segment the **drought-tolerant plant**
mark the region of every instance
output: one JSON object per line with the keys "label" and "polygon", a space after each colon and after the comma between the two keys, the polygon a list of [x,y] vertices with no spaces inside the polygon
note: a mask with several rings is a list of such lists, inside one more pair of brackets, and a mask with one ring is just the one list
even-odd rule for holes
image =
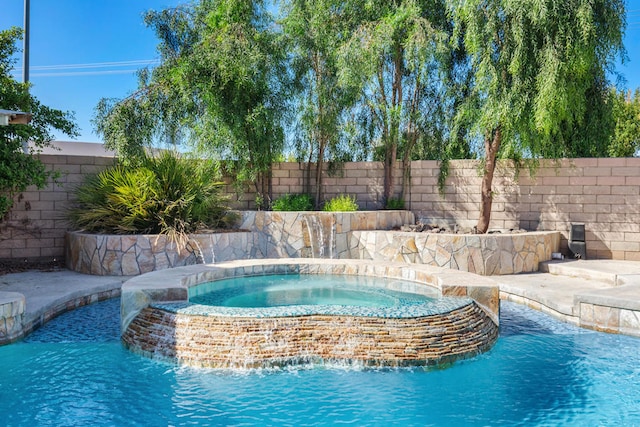
{"label": "drought-tolerant plant", "polygon": [[272,206],[272,210],[277,211],[308,211],[313,209],[313,200],[311,196],[307,194],[288,194],[278,198],[273,202]]}
{"label": "drought-tolerant plant", "polygon": [[155,157],[146,156],[140,166],[113,166],[94,176],[90,176],[76,191],[77,205],[70,213],[70,220],[74,226],[89,232],[120,234],[165,234],[175,238],[204,229],[221,228],[226,226],[227,213],[226,198],[221,193],[223,183],[219,182],[217,169],[208,162],[185,159],[174,153],[167,151]]}
{"label": "drought-tolerant plant", "polygon": [[326,202],[323,208],[323,211],[330,212],[349,212],[358,210],[358,206],[356,202],[356,197],[347,195],[339,195]]}

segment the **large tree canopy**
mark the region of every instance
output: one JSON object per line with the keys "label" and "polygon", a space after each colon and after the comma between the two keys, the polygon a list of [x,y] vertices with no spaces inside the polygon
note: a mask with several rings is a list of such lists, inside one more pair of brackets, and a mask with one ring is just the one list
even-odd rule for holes
{"label": "large tree canopy", "polygon": [[[308,177],[315,161],[315,200],[322,202],[323,162],[337,160],[381,160],[386,168],[382,202],[398,194],[393,187],[396,158],[402,158],[404,183],[409,176],[410,160],[426,158],[442,160],[445,173],[448,158],[482,157],[481,213],[476,230],[484,233],[489,227],[494,169],[498,158],[525,159],[628,154],[633,144],[612,136],[631,132],[633,102],[622,103],[612,94],[608,78],[615,58],[623,52],[624,0],[281,0],[277,2],[242,0],[197,0],[189,5],[146,14],[146,22],[158,34],[161,66],[140,72],[140,89],[123,100],[101,100],[95,122],[107,145],[120,153],[125,161],[139,157],[144,148],[160,141],[176,144],[186,142],[213,158],[228,160],[239,181],[254,183],[260,199],[268,206],[271,163],[283,157],[285,135],[295,142],[296,158],[308,161]],[[280,21],[269,14],[275,4],[279,5]]]}
{"label": "large tree canopy", "polygon": [[488,230],[492,201],[492,180],[497,157],[527,156],[534,157],[556,152],[557,143],[562,140],[563,130],[583,126],[586,111],[590,108],[590,92],[619,53],[623,53],[624,0],[459,0],[451,3],[452,18],[468,52],[473,78],[473,87],[469,96],[458,111],[458,116],[470,121],[475,135],[482,140],[484,158],[480,213],[477,230],[482,233]]}
{"label": "large tree canopy", "polygon": [[386,203],[391,198],[395,164],[401,146],[404,150],[404,163],[408,166],[412,151],[423,135],[432,136],[430,130],[438,126],[438,117],[435,107],[442,101],[437,90],[439,62],[448,35],[443,31],[446,21],[444,4],[438,1],[396,0],[392,1],[368,1],[361,5],[356,2],[351,6],[361,10],[359,24],[351,36],[341,48],[340,75],[344,86],[358,88],[362,98],[356,108],[367,138],[373,142],[374,149],[380,149],[385,172],[383,198]]}
{"label": "large tree canopy", "polygon": [[312,163],[316,164],[315,181],[315,206],[319,209],[323,196],[323,171],[325,161],[340,161],[347,152],[343,137],[346,111],[354,102],[354,92],[338,83],[338,50],[350,32],[354,19],[343,6],[343,0],[292,0],[282,2],[282,27],[287,39],[294,85],[295,126],[293,130],[295,144],[299,158],[307,161],[309,176]]}
{"label": "large tree canopy", "polygon": [[630,157],[640,153],[640,87],[633,92],[622,92],[612,89],[610,93],[610,103],[613,114],[614,122],[614,129],[608,147],[609,155],[615,157]]}
{"label": "large tree canopy", "polygon": [[[29,93],[29,84],[17,82],[10,74],[13,67],[13,57],[16,50],[16,44],[22,33],[20,29],[15,27],[8,30],[0,31],[0,109],[29,112],[33,116],[30,124],[16,124],[5,126],[0,126],[0,218],[4,217],[13,205],[13,199],[15,194],[25,190],[29,185],[34,185],[40,188],[44,187],[48,180],[52,175],[52,171],[48,171],[45,166],[34,154],[49,144],[53,137],[51,130],[56,129],[71,137],[77,136],[77,129],[72,120],[72,114],[45,106]],[[31,153],[25,153],[23,147],[32,142]]]}

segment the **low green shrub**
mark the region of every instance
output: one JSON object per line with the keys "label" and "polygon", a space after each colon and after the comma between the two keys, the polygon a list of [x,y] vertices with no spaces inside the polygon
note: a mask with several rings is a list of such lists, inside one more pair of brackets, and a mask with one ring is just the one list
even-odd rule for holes
{"label": "low green shrub", "polygon": [[272,211],[306,211],[313,210],[313,200],[311,196],[307,194],[287,194],[276,199],[272,204]]}
{"label": "low green shrub", "polygon": [[390,210],[404,210],[405,208],[405,203],[403,199],[399,198],[391,198],[386,202],[385,209]]}
{"label": "low green shrub", "polygon": [[358,206],[356,202],[356,197],[347,195],[339,195],[326,202],[323,207],[323,211],[330,212],[349,212],[358,210]]}
{"label": "low green shrub", "polygon": [[88,177],[84,184],[76,189],[77,206],[69,211],[69,219],[74,226],[87,232],[115,234],[166,234],[176,238],[204,229],[226,228],[228,217],[227,198],[222,195],[223,183],[219,181],[217,169],[210,163],[204,161],[183,159],[178,154],[166,151],[155,157],[147,156],[139,166],[113,166],[96,175]]}

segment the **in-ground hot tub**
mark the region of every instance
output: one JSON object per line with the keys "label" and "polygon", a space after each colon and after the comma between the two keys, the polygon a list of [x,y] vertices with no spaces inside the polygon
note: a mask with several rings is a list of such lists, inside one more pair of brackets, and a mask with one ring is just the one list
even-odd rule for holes
{"label": "in-ground hot tub", "polygon": [[[123,343],[131,350],[152,357],[194,366],[221,368],[254,368],[301,364],[353,364],[367,366],[435,365],[473,356],[490,348],[497,338],[498,326],[490,310],[467,296],[442,297],[442,289],[428,284],[425,267],[382,267],[366,262],[289,259],[233,262],[213,265],[185,267],[141,276],[124,284],[122,295]],[[318,283],[330,273],[333,284]],[[460,295],[461,287],[457,285],[455,294]]]}

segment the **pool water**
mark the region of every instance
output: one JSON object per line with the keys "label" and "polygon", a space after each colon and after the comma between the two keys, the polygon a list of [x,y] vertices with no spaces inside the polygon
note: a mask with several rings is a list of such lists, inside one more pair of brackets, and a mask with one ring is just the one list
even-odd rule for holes
{"label": "pool water", "polygon": [[402,292],[384,288],[384,286],[399,286],[400,282],[377,277],[367,278],[345,275],[268,275],[227,279],[205,283],[189,290],[194,295],[189,297],[190,303],[214,306],[249,308],[259,308],[301,305],[319,305],[373,307],[393,307],[408,304],[419,304],[432,301],[433,298],[413,293]]}
{"label": "pool water", "polygon": [[501,337],[492,350],[475,358],[456,363],[447,369],[425,370],[417,368],[372,370],[347,369],[342,367],[240,372],[193,369],[161,363],[127,352],[119,342],[119,300],[112,300],[79,309],[58,317],[20,342],[0,348],[0,419],[5,426],[185,426],[189,425],[210,426],[297,426],[345,424],[357,426],[485,426],[555,426],[640,425],[640,339],[587,331],[560,323],[544,315],[513,304],[504,303],[501,316]]}

